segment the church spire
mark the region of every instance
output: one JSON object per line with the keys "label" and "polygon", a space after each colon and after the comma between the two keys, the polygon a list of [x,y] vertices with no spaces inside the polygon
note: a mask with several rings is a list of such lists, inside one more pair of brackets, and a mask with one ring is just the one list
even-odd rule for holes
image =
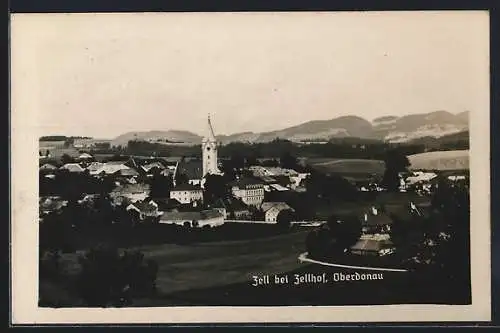
{"label": "church spire", "polygon": [[213,128],[211,123],[210,114],[208,114],[208,138],[207,136],[208,141],[211,141],[215,142],[216,140],[216,139]]}

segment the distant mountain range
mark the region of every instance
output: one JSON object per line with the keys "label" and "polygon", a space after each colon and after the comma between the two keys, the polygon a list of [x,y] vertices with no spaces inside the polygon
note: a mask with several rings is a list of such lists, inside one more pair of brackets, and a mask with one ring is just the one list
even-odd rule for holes
{"label": "distant mountain range", "polygon": [[[392,116],[386,116],[375,119],[371,122],[358,116],[344,116],[328,120],[314,120],[298,125],[275,131],[255,133],[251,132],[245,132],[218,136],[217,139],[223,144],[234,142],[263,143],[279,138],[296,142],[319,141],[326,141],[338,138],[359,138],[389,142],[393,143],[414,141],[423,138],[437,138],[467,131],[469,127],[469,112],[467,111],[456,114],[445,111],[437,111],[428,113],[407,115],[402,117]],[[112,145],[125,145],[132,139],[169,144],[200,144],[203,136],[187,131],[169,130],[163,131],[129,132],[119,136],[112,140]]]}

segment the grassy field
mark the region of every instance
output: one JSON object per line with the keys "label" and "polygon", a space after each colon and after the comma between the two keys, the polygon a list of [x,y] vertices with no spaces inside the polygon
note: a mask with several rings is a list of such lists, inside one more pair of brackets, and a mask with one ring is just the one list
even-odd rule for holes
{"label": "grassy field", "polygon": [[385,165],[383,161],[378,160],[358,159],[343,159],[321,158],[310,158],[305,162],[317,170],[327,173],[357,174],[383,174],[385,169]]}
{"label": "grassy field", "polygon": [[[384,272],[383,280],[371,281],[334,282],[333,277],[335,273],[349,274],[374,272],[322,266],[314,264],[299,263],[298,258],[299,254],[305,251],[305,238],[310,229],[303,230],[260,239],[216,242],[187,245],[165,244],[138,247],[146,256],[158,262],[160,268],[157,279],[158,293],[153,297],[135,300],[133,306],[202,306],[245,305],[249,306],[284,305],[344,305],[420,303],[451,304],[466,304],[470,302],[466,283],[451,288],[447,281],[440,281],[432,277],[423,280],[408,272]],[[295,274],[312,274],[327,274],[330,283],[294,285]],[[252,286],[254,275],[259,277],[267,275],[274,281],[274,275],[288,276],[288,283],[277,285]],[[78,270],[75,254],[64,254],[64,264],[74,275]],[[45,290],[52,292],[58,288],[44,286]]]}
{"label": "grassy field", "polygon": [[469,150],[454,150],[452,151],[442,151],[430,152],[407,156],[411,164],[410,169],[431,170],[469,170]]}
{"label": "grassy field", "polygon": [[388,211],[397,215],[407,213],[407,206],[410,201],[421,207],[429,206],[430,202],[430,198],[425,196],[419,196],[414,193],[399,193],[379,192],[373,200],[360,201],[354,202],[337,202],[331,203],[318,201],[314,206],[314,210],[319,219],[326,219],[331,215],[346,215],[355,214],[360,216],[369,210],[371,206],[379,206],[383,204]]}

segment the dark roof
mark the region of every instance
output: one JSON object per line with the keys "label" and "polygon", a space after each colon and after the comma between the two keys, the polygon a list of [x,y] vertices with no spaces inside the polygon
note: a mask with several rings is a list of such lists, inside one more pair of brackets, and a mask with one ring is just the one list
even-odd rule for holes
{"label": "dark roof", "polygon": [[189,161],[182,161],[178,163],[176,176],[179,174],[183,174],[187,176],[188,179],[201,179],[203,175],[202,164],[201,160],[193,160]]}
{"label": "dark roof", "polygon": [[230,186],[236,186],[240,188],[242,188],[253,185],[263,185],[263,181],[262,180],[250,177],[246,177],[239,179],[230,183]]}
{"label": "dark roof", "polygon": [[277,183],[277,180],[275,178],[268,176],[259,176],[261,177],[257,177],[265,184],[270,184]]}
{"label": "dark roof", "polygon": [[167,198],[164,198],[160,199],[155,199],[156,204],[157,203],[159,211],[160,210],[168,210],[176,208],[177,208],[182,205],[181,204],[178,200],[174,199]]}
{"label": "dark roof", "polygon": [[228,211],[231,212],[244,211],[248,211],[248,208],[242,201],[235,198],[223,198],[225,199],[220,199],[212,206],[215,208],[224,208]]}
{"label": "dark roof", "polygon": [[188,191],[201,190],[201,187],[199,186],[194,185],[190,184],[181,184],[172,189],[172,191]]}

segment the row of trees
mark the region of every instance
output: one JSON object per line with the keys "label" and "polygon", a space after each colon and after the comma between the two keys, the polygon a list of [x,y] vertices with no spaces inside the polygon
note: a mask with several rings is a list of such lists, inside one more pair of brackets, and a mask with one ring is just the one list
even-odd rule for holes
{"label": "row of trees", "polygon": [[[327,143],[317,144],[313,143],[305,145],[294,143],[288,140],[278,139],[264,143],[249,143],[235,142],[221,145],[218,152],[221,157],[241,156],[249,160],[254,160],[258,158],[277,157],[287,152],[297,156],[310,157],[348,158],[367,159],[382,159],[386,151],[395,148],[401,149],[407,155],[436,150],[468,149],[468,140],[461,137],[440,142],[435,140],[419,140],[413,143],[390,144],[381,141],[356,139],[332,139]],[[164,157],[173,156],[201,157],[201,145],[184,146],[176,145],[167,145],[160,143],[137,140],[130,140],[127,146],[97,149],[95,147],[94,152],[107,153],[116,153],[136,155],[160,156]]]}

